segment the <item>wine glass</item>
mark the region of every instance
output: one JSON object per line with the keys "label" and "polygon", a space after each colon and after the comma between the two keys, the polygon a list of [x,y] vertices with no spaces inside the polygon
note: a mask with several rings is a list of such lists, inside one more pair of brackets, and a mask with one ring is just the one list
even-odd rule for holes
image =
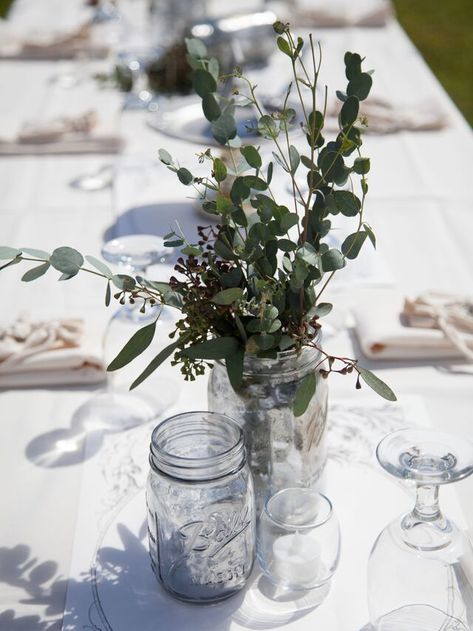
{"label": "wine glass", "polygon": [[[159,344],[152,344],[135,360],[120,370],[107,374],[107,386],[105,390],[95,395],[79,408],[74,415],[74,424],[88,431],[108,430],[113,431],[125,430],[153,420],[167,407],[171,404],[174,396],[172,384],[167,383],[165,387],[157,388],[155,382],[151,385],[147,382],[143,383],[138,390],[130,392],[129,388],[131,384],[157,354],[161,348]],[[173,251],[165,246],[162,238],[151,235],[130,235],[114,239],[104,244],[102,251],[103,258],[109,262],[117,264],[121,273],[146,276],[147,266],[164,262]],[[116,311],[108,323],[103,340],[103,351],[105,363],[109,364],[117,355],[136,330],[156,320],[173,321],[171,311],[165,310],[159,305],[149,306],[142,313],[140,301],[133,304],[125,304]]]}
{"label": "wine glass", "polygon": [[152,109],[155,96],[148,86],[148,78],[146,72],[148,66],[158,55],[157,51],[153,48],[131,46],[117,53],[117,66],[121,67],[130,73],[131,83],[131,89],[126,96],[124,105],[124,109],[134,110],[141,109]]}
{"label": "wine glass", "polygon": [[422,429],[403,429],[389,434],[378,444],[377,455],[379,463],[388,473],[402,479],[413,480],[416,485],[416,502],[413,510],[390,523],[379,535],[373,547],[368,564],[368,594],[371,623],[376,631],[467,631],[473,628],[473,549],[466,535],[440,511],[438,498],[440,485],[456,482],[473,473],[473,444],[464,439],[445,433]]}

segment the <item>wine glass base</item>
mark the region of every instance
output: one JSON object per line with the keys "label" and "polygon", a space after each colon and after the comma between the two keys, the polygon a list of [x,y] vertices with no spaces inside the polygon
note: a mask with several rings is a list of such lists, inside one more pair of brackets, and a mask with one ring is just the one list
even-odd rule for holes
{"label": "wine glass base", "polygon": [[380,465],[389,473],[399,478],[413,480],[421,484],[432,484],[437,485],[451,483],[469,476],[473,471],[473,445],[468,441],[457,436],[446,433],[423,429],[403,429],[390,434],[381,441],[377,449],[377,455]]}
{"label": "wine glass base", "polygon": [[373,625],[373,631],[432,631],[437,629],[443,631],[468,631],[468,627],[463,622],[457,618],[449,615],[441,610],[429,605],[415,604],[402,607],[387,614],[378,619]]}
{"label": "wine glass base", "polygon": [[74,415],[74,421],[88,431],[106,430],[111,431],[122,431],[153,421],[162,411],[162,406],[150,396],[143,394],[137,395],[126,392],[103,392],[94,396],[77,409]]}

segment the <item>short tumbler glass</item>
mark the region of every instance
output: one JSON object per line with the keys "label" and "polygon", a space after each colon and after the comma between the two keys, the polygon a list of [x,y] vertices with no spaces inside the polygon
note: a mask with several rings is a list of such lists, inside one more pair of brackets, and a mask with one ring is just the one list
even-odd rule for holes
{"label": "short tumbler glass", "polygon": [[235,421],[221,414],[203,411],[179,414],[164,421],[153,430],[150,448],[150,472],[147,489],[149,545],[152,568],[158,580],[166,590],[179,599],[199,603],[218,601],[233,595],[243,587],[252,570],[255,553],[255,514],[253,484],[247,461],[243,432]]}
{"label": "short tumbler glass", "polygon": [[267,501],[259,523],[257,540],[257,554],[262,571],[274,585],[291,590],[305,590],[320,589],[328,592],[329,583],[338,565],[340,550],[340,529],[330,501],[327,497],[311,489],[303,488],[287,488],[276,493]]}

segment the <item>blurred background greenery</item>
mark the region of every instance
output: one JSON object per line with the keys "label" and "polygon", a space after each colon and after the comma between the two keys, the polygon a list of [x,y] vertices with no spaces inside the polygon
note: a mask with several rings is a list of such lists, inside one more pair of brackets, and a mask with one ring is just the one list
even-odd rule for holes
{"label": "blurred background greenery", "polygon": [[397,14],[398,19],[431,68],[464,115],[468,122],[473,126],[473,0],[450,0],[446,2],[430,0],[392,0]]}
{"label": "blurred background greenery", "polygon": [[[450,0],[446,2],[431,0],[393,0],[398,18],[410,37],[418,48],[433,71],[451,96],[470,124],[473,124],[473,38],[471,34],[473,26],[473,0]],[[13,0],[0,0],[0,16],[5,16]]]}

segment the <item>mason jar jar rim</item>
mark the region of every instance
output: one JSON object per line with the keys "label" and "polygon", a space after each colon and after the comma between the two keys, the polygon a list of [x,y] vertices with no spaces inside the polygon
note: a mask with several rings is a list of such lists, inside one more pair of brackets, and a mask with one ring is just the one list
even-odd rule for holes
{"label": "mason jar jar rim", "polygon": [[[152,433],[150,447],[150,465],[154,470],[178,479],[189,481],[202,481],[219,478],[232,473],[239,471],[246,461],[246,454],[244,434],[240,426],[231,418],[221,413],[206,411],[192,411],[174,415],[166,419],[156,426]],[[162,445],[166,438],[170,440],[182,438],[186,433],[197,435],[202,432],[205,422],[210,420],[214,425],[214,432],[207,428],[205,432],[206,437],[215,436],[228,440],[229,446],[214,454],[202,456],[185,456],[173,453],[169,446]],[[230,433],[225,434],[230,429]]]}

